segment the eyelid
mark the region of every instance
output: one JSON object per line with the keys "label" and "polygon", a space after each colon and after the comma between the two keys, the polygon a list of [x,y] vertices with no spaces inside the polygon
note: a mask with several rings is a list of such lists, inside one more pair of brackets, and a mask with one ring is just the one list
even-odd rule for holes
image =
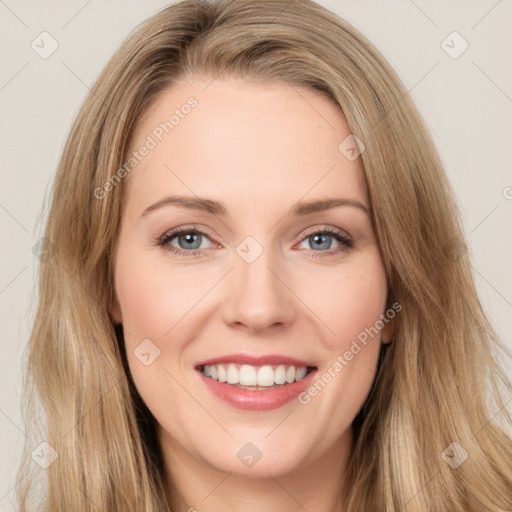
{"label": "eyelid", "polygon": [[196,225],[186,225],[170,229],[162,234],[158,239],[160,241],[164,240],[171,236],[178,235],[184,233],[195,232],[199,234],[206,235],[211,239],[212,236],[208,228]]}
{"label": "eyelid", "polygon": [[303,233],[301,241],[308,236],[315,233],[320,232],[329,232],[339,234],[352,241],[354,241],[354,237],[350,233],[344,229],[329,225],[326,224],[322,225],[315,224],[301,233]]}

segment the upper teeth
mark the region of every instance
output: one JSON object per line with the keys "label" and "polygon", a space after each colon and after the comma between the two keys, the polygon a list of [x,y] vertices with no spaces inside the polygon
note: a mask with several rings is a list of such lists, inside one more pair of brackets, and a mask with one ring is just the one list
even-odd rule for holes
{"label": "upper teeth", "polygon": [[283,384],[301,380],[307,373],[307,368],[303,367],[287,366],[283,365],[273,366],[267,365],[258,367],[246,364],[238,365],[231,363],[229,364],[204,365],[203,370],[204,375],[220,382],[226,382],[229,384],[239,384],[247,386],[272,386],[275,384]]}

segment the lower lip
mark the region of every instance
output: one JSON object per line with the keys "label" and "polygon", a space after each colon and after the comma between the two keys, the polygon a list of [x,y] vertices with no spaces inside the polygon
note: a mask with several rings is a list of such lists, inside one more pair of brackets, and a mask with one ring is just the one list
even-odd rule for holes
{"label": "lower lip", "polygon": [[237,408],[245,410],[264,411],[276,409],[286,404],[295,398],[309,386],[317,369],[310,371],[302,380],[292,383],[279,386],[272,389],[263,391],[242,389],[230,384],[224,382],[220,382],[205,376],[201,370],[197,370],[209,390],[220,399]]}

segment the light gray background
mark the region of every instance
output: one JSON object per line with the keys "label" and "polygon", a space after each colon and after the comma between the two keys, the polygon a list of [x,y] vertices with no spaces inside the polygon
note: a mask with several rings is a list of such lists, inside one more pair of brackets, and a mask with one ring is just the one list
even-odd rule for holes
{"label": "light gray background", "polygon": [[[484,308],[505,344],[512,349],[512,275],[510,269],[512,246],[512,122],[512,2],[508,0],[413,0],[395,0],[384,2],[376,0],[321,0],[322,4],[348,20],[374,43],[400,75],[422,113],[440,152],[463,215],[475,279]],[[0,301],[1,305],[0,412],[0,511],[11,511],[15,471],[25,436],[20,411],[22,359],[34,313],[35,281],[38,261],[31,249],[42,236],[41,206],[55,173],[60,153],[74,117],[99,72],[129,31],[168,2],[156,0],[136,1],[30,1],[0,0],[1,52],[0,78],[1,144],[0,232],[1,236]],[[60,46],[45,60],[30,47],[43,31],[48,31]],[[468,49],[455,60],[440,45],[455,30],[469,43]],[[452,52],[462,48],[453,36],[446,41]]]}

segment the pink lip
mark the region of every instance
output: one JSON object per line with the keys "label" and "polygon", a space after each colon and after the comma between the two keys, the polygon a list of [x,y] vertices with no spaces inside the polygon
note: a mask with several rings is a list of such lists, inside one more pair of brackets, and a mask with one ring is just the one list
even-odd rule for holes
{"label": "pink lip", "polygon": [[217,381],[205,376],[201,370],[197,370],[208,389],[219,398],[230,405],[239,409],[257,411],[266,411],[276,409],[293,400],[310,385],[317,370],[313,370],[302,379],[297,382],[282,385],[269,390],[258,391],[239,388],[233,385]]}
{"label": "pink lip", "polygon": [[196,368],[206,365],[210,365],[227,363],[242,364],[247,364],[255,366],[272,365],[280,365],[280,364],[299,367],[314,367],[312,363],[290,357],[273,354],[257,356],[253,356],[246,354],[228,354],[223,356],[213,358],[197,363]]}
{"label": "pink lip", "polygon": [[[242,410],[265,411],[276,409],[286,404],[295,398],[309,386],[317,369],[312,364],[302,360],[285,356],[275,355],[251,356],[244,354],[231,354],[202,361],[196,365],[196,369],[207,388],[219,398],[230,405]],[[269,390],[251,390],[239,388],[233,385],[217,381],[203,374],[202,369],[203,365],[223,364],[221,363],[250,364],[255,366],[270,365],[279,365],[279,364],[313,368],[304,378],[297,382],[281,385]]]}

